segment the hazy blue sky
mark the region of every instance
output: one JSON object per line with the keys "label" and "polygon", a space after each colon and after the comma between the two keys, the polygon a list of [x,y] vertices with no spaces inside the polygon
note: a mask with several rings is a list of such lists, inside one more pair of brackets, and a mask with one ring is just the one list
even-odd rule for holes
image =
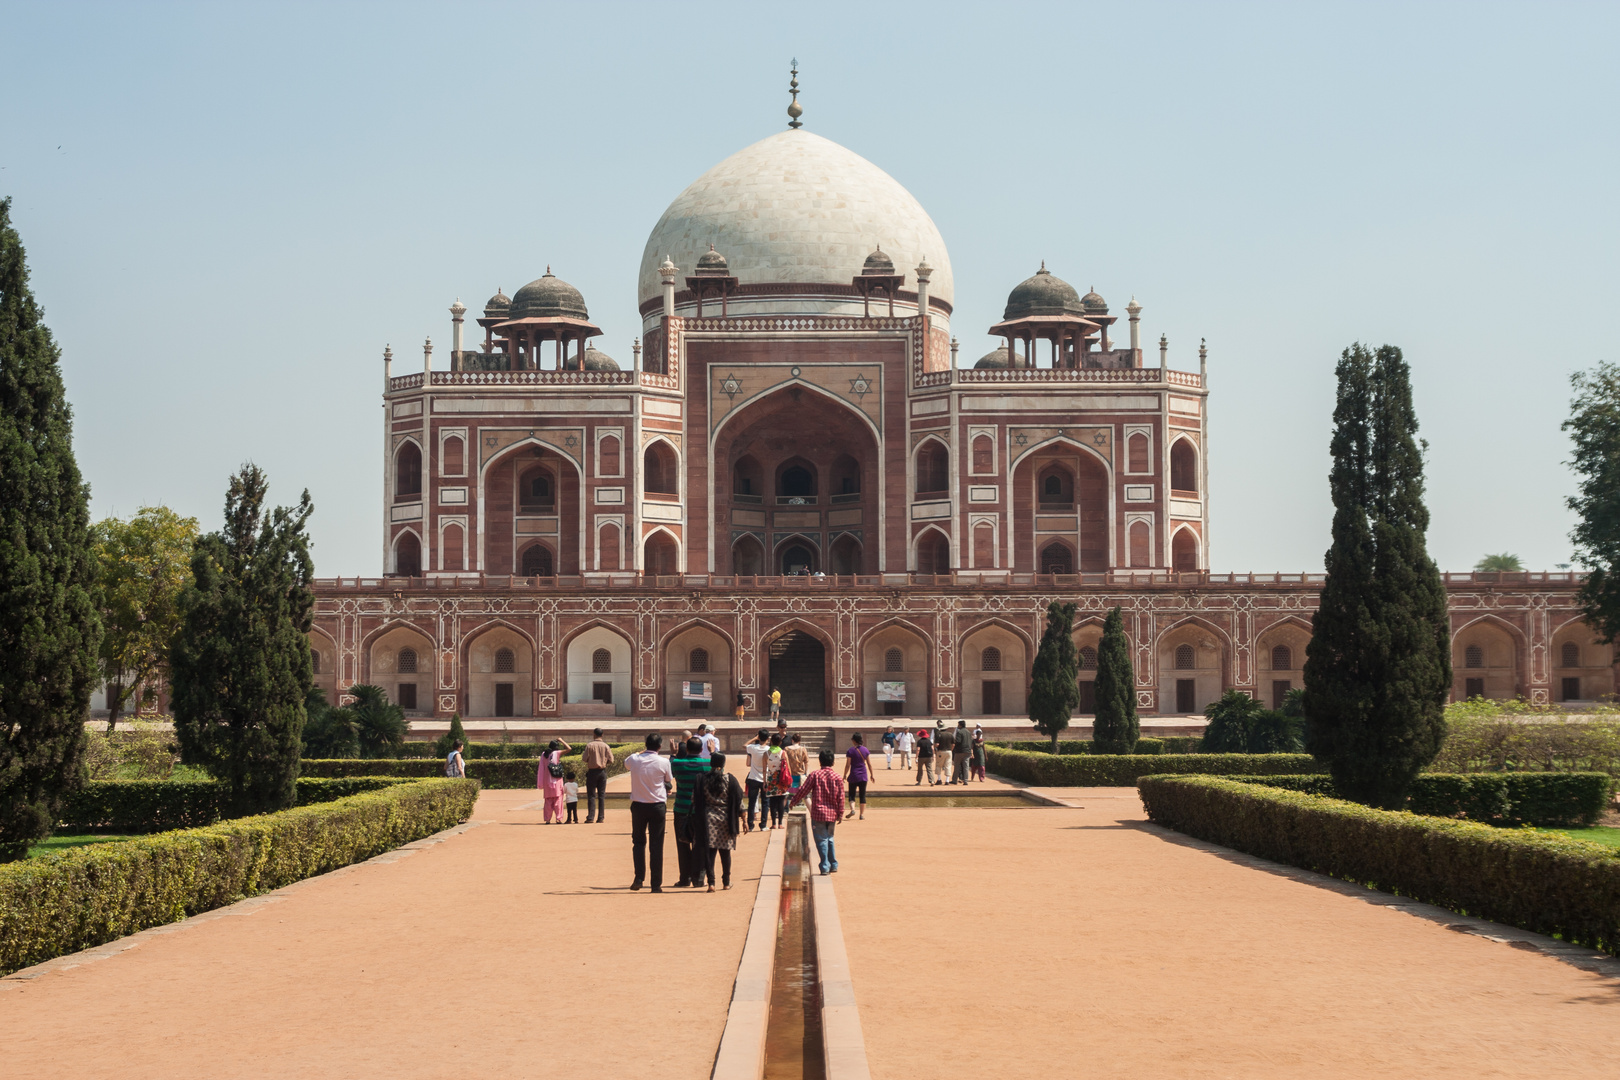
{"label": "hazy blue sky", "polygon": [[1147,342],[1168,333],[1172,366],[1195,370],[1198,338],[1210,344],[1212,561],[1216,570],[1319,570],[1331,513],[1325,485],[1333,360],[1351,340],[1401,345],[1411,363],[1429,462],[1432,550],[1444,569],[1467,569],[1483,552],[1509,550],[1542,569],[1569,560],[1565,417],[1570,373],[1611,357],[1617,268],[1617,6],[1564,4],[814,5],[55,4],[0,4],[0,195],[10,194],[48,321],[62,344],[79,457],[100,517],[162,502],[217,527],[227,474],[248,458],[268,469],[279,502],[311,489],[319,573],[380,571],[381,349],[390,342],[409,371],[430,333],[447,363],[450,302],[479,306],[498,284],[510,291],[552,267],[583,291],[609,354],[629,362],[641,248],[667,202],[711,164],[784,126],[788,59],[799,57],[807,127],[868,157],[916,194],[946,237],[956,276],[955,331],[969,360],[987,350],[1007,292],[1045,259],[1055,273],[1120,307],[1137,296]]}

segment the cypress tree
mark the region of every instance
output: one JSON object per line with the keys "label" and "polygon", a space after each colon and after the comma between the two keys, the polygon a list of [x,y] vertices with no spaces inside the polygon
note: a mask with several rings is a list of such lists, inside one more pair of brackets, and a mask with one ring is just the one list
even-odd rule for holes
{"label": "cypress tree", "polygon": [[84,726],[95,681],[102,631],[97,611],[87,489],[80,476],[71,446],[72,427],[59,367],[60,354],[29,288],[24,248],[10,221],[10,198],[0,201],[0,862],[23,858],[30,843],[49,837],[62,797],[79,782],[86,738]]}
{"label": "cypress tree", "polygon": [[263,511],[267,482],[263,472],[250,463],[232,478],[226,499],[224,530],[201,537],[194,550],[191,581],[181,596],[182,626],[171,647],[172,701],[183,761],[202,766],[229,785],[232,812],[239,816],[293,806],[301,742],[313,672],[307,635],[313,615],[312,564],[304,528],[313,508],[307,490],[296,507]]}
{"label": "cypress tree", "polygon": [[1028,701],[1029,716],[1037,730],[1051,739],[1053,753],[1057,752],[1060,733],[1068,728],[1072,711],[1079,704],[1078,677],[1078,653],[1073,642],[1072,627],[1077,604],[1051,601],[1047,610],[1047,622],[1032,669]]}
{"label": "cypress tree", "polygon": [[1305,710],[1311,721],[1311,752],[1328,765],[1340,793],[1371,805],[1400,808],[1416,775],[1437,753],[1444,735],[1443,709],[1451,684],[1449,628],[1445,594],[1438,569],[1426,550],[1427,509],[1423,501],[1422,453],[1411,396],[1409,369],[1397,347],[1381,346],[1374,355],[1359,345],[1347,350],[1340,362],[1340,394],[1333,443],[1334,542],[1327,559],[1328,573],[1307,654]]}
{"label": "cypress tree", "polygon": [[[447,757],[456,742],[461,742],[464,750],[469,749],[469,745],[459,712],[452,714],[450,724],[446,733],[434,742],[437,756],[443,758]],[[464,758],[469,755],[464,754]]]}
{"label": "cypress tree", "polygon": [[1124,632],[1121,610],[1117,605],[1107,616],[1098,652],[1098,669],[1095,683],[1096,705],[1093,734],[1093,752],[1103,754],[1133,754],[1139,738],[1139,729],[1129,645]]}

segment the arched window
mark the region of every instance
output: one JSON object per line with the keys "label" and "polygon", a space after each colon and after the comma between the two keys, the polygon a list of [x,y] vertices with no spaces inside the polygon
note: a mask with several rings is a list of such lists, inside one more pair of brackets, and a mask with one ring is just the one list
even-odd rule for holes
{"label": "arched window", "polygon": [[1195,655],[1193,646],[1189,644],[1182,644],[1175,649],[1175,669],[1180,670],[1192,670],[1195,666]]}
{"label": "arched window", "polygon": [[612,659],[610,651],[605,648],[597,648],[592,655],[592,673],[612,673]]}
{"label": "arched window", "polygon": [[1055,501],[1061,499],[1062,493],[1062,486],[1061,479],[1055,475],[1048,475],[1044,480],[1042,494],[1044,499]]}
{"label": "arched window", "polygon": [[551,551],[542,544],[535,544],[524,550],[521,565],[521,575],[525,577],[549,577],[553,575],[553,563]]}
{"label": "arched window", "polygon": [[1059,542],[1053,542],[1040,552],[1040,572],[1050,574],[1073,574],[1073,553],[1069,547]]}
{"label": "arched window", "polygon": [[710,658],[707,649],[700,647],[691,649],[689,656],[688,671],[694,673],[706,673],[710,671]]}
{"label": "arched window", "polygon": [[1098,663],[1097,652],[1095,648],[1090,646],[1086,646],[1079,649],[1080,670],[1096,670]]}
{"label": "arched window", "polygon": [[317,651],[311,648],[311,653],[312,673],[317,675],[321,674],[321,654]]}
{"label": "arched window", "polygon": [[621,569],[620,538],[620,528],[615,524],[610,523],[602,526],[599,532],[599,569],[609,571]]}
{"label": "arched window", "polygon": [[900,672],[904,671],[903,652],[898,648],[888,648],[885,653],[885,672]]}
{"label": "arched window", "polygon": [[599,445],[599,475],[607,477],[615,477],[621,475],[621,464],[620,441],[617,436],[609,435],[601,438]]}
{"label": "arched window", "polygon": [[502,647],[496,651],[494,659],[495,673],[515,673],[515,655],[512,649]]}
{"label": "arched window", "polygon": [[1189,441],[1182,439],[1174,443],[1171,448],[1171,487],[1176,490],[1196,493],[1198,489],[1197,464],[1196,452]]}
{"label": "arched window", "polygon": [[860,464],[853,456],[840,454],[834,462],[832,474],[833,484],[831,491],[833,495],[858,495],[862,489]]}
{"label": "arched window", "polygon": [[927,493],[946,492],[949,488],[948,478],[949,464],[948,452],[936,440],[926,440],[919,449],[917,456],[917,484],[916,491],[920,494]]}
{"label": "arched window", "polygon": [[993,525],[981,522],[975,525],[973,531],[973,566],[981,568],[994,566],[995,561],[995,534]]}
{"label": "arched window", "polygon": [[1074,503],[1074,479],[1069,470],[1059,465],[1050,465],[1041,471],[1038,481],[1039,503],[1044,507],[1051,509],[1071,507]]}
{"label": "arched window", "polygon": [[405,498],[419,495],[421,491],[421,452],[413,442],[405,442],[396,454],[395,471],[395,497]]}
{"label": "arched window", "polygon": [[945,537],[936,531],[930,529],[917,541],[917,572],[924,574],[946,574],[950,572],[950,562],[949,545]]}
{"label": "arched window", "polygon": [[734,545],[732,555],[733,573],[740,576],[756,576],[764,573],[764,550],[758,539],[749,534],[741,538]]}
{"label": "arched window", "polygon": [[1465,650],[1465,668],[1485,668],[1485,656],[1483,648],[1478,645],[1468,645]]}
{"label": "arched window", "polygon": [[464,472],[464,442],[460,436],[448,436],[443,441],[441,451],[441,472],[448,476],[461,476]]}
{"label": "arched window", "polygon": [[551,513],[555,507],[555,488],[551,474],[542,468],[525,472],[520,482],[519,497],[519,512],[530,513]]}
{"label": "arched window", "polygon": [[673,495],[678,494],[678,466],[674,452],[667,444],[660,441],[649,444],[644,454],[643,469],[643,487],[646,492]]}
{"label": "arched window", "polygon": [[1172,542],[1172,567],[1177,572],[1195,572],[1198,568],[1198,542],[1190,529],[1183,529],[1175,533]]}
{"label": "arched window", "polygon": [[732,468],[733,484],[732,489],[734,494],[750,497],[747,501],[757,502],[765,492],[762,482],[762,470],[757,460],[748,454],[736,461]]}
{"label": "arched window", "polygon": [[1141,520],[1132,523],[1129,532],[1129,554],[1130,566],[1134,568],[1143,568],[1150,567],[1152,562],[1151,543],[1151,529],[1147,522]]}
{"label": "arched window", "polygon": [[989,474],[994,472],[994,447],[992,439],[987,435],[978,435],[973,439],[971,454],[971,467],[974,474]]}
{"label": "arched window", "polygon": [[441,533],[441,568],[446,571],[457,572],[463,570],[464,546],[462,527],[458,524],[447,524]]}
{"label": "arched window", "polygon": [[1578,644],[1574,642],[1567,642],[1561,647],[1562,667],[1571,668],[1580,667],[1580,649]]}
{"label": "arched window", "polygon": [[1128,471],[1132,473],[1147,473],[1152,471],[1149,459],[1149,440],[1145,434],[1139,432],[1131,435],[1128,441]]}
{"label": "arched window", "polygon": [[1002,671],[1002,654],[998,647],[990,646],[983,650],[981,662],[981,671]]}
{"label": "arched window", "polygon": [[809,547],[803,544],[791,544],[782,551],[780,573],[785,576],[793,576],[813,573],[815,568],[814,557]]}
{"label": "arched window", "polygon": [[398,651],[397,662],[397,672],[416,674],[418,659],[416,651],[411,648],[404,648]]}
{"label": "arched window", "polygon": [[676,543],[667,533],[657,532],[647,538],[643,550],[643,573],[650,575],[672,575],[678,573],[678,551]]}
{"label": "arched window", "polygon": [[847,533],[835,540],[830,550],[830,572],[836,575],[852,575],[861,573],[861,564],[862,548],[860,542]]}
{"label": "arched window", "polygon": [[1293,666],[1291,649],[1285,645],[1278,645],[1272,649],[1272,670],[1291,670]]}
{"label": "arched window", "polygon": [[787,468],[781,472],[778,482],[778,497],[812,497],[816,495],[816,486],[814,474],[807,468],[795,465]]}
{"label": "arched window", "polygon": [[421,574],[421,545],[415,534],[407,532],[401,535],[396,543],[395,554],[395,576],[416,577]]}

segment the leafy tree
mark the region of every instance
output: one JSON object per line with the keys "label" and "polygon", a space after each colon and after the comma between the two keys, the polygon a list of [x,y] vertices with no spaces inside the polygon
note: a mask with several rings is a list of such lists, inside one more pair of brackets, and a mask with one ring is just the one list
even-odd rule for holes
{"label": "leafy tree", "polygon": [[1262,703],[1241,690],[1229,689],[1218,700],[1205,707],[1207,722],[1200,749],[1206,753],[1248,753],[1252,731],[1260,716],[1266,711]]}
{"label": "leafy tree", "polygon": [[1589,571],[1579,597],[1587,620],[1604,643],[1612,643],[1620,633],[1620,541],[1620,366],[1602,361],[1592,372],[1577,372],[1571,379],[1575,394],[1569,417],[1562,425],[1574,444],[1569,463],[1579,478],[1578,494],[1566,500],[1567,506],[1579,517],[1572,535],[1576,560]]}
{"label": "leafy tree", "polygon": [[1093,731],[1093,752],[1103,754],[1129,754],[1134,752],[1140,734],[1135,699],[1134,677],[1132,669],[1129,644],[1124,633],[1121,609],[1117,606],[1107,615],[1098,653],[1098,669],[1095,683],[1096,707]]}
{"label": "leafy tree", "polygon": [[1078,652],[1072,639],[1072,626],[1077,604],[1053,601],[1048,604],[1046,625],[1033,666],[1028,700],[1029,716],[1037,730],[1051,739],[1053,753],[1057,753],[1059,736],[1069,725],[1071,713],[1079,702],[1078,677],[1079,671]]}
{"label": "leafy tree", "polygon": [[111,517],[97,524],[93,531],[102,621],[105,630],[100,653],[100,672],[105,686],[108,709],[108,732],[112,732],[128,701],[140,687],[167,676],[169,645],[180,625],[179,596],[190,575],[189,560],[198,532],[197,519],[180,516],[166,507],[144,507],[128,522]]}
{"label": "leafy tree", "polygon": [[181,596],[182,627],[171,645],[172,693],[176,729],[185,763],[202,766],[229,785],[233,813],[241,815],[293,806],[306,698],[313,681],[308,637],[313,612],[313,566],[304,529],[313,507],[307,490],[295,509],[279,507],[265,514],[266,477],[250,463],[232,478],[225,502],[224,529],[197,540],[192,560],[193,579]]}
{"label": "leafy tree", "polygon": [[358,683],[350,688],[349,693],[355,700],[346,710],[352,715],[360,747],[361,756],[369,758],[396,756],[408,729],[402,708],[389,702],[386,693],[381,687]]}
{"label": "leafy tree", "polygon": [[1400,807],[1416,774],[1436,755],[1444,735],[1443,709],[1451,684],[1449,628],[1445,594],[1438,569],[1426,551],[1427,510],[1423,500],[1422,454],[1411,397],[1409,370],[1398,348],[1385,345],[1373,353],[1356,344],[1341,356],[1330,481],[1334,504],[1333,542],[1326,559],[1328,573],[1307,652],[1305,710],[1311,720],[1311,752],[1328,765],[1340,793],[1373,806]]}
{"label": "leafy tree", "polygon": [[1524,567],[1518,556],[1510,553],[1487,554],[1476,563],[1474,568],[1475,572],[1516,572],[1523,571]]}
{"label": "leafy tree", "polygon": [[360,756],[359,738],[352,713],[347,709],[331,707],[320,687],[311,686],[305,704],[306,720],[301,737],[302,742],[301,757],[309,759],[332,759],[355,758]]}
{"label": "leafy tree", "polygon": [[96,683],[96,657],[102,634],[94,598],[95,570],[90,538],[87,486],[82,482],[72,448],[72,423],[59,368],[60,354],[29,288],[24,248],[10,220],[10,198],[0,201],[0,862],[23,858],[30,843],[49,837],[63,797],[80,779],[89,702]]}
{"label": "leafy tree", "polygon": [[435,746],[437,755],[442,758],[447,757],[456,742],[461,742],[465,750],[469,745],[461,718],[458,711],[452,715],[448,731],[436,741]]}

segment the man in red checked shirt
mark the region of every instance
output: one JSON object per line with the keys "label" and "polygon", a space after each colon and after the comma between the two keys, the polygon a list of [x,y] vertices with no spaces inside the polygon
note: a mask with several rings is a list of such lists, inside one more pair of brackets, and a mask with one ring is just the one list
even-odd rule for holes
{"label": "man in red checked shirt", "polygon": [[793,796],[790,806],[796,806],[807,797],[811,798],[811,828],[820,860],[819,869],[822,874],[835,873],[838,868],[834,845],[834,832],[844,810],[844,787],[842,779],[833,767],[835,757],[832,751],[822,750],[819,755],[820,768],[806,776]]}

